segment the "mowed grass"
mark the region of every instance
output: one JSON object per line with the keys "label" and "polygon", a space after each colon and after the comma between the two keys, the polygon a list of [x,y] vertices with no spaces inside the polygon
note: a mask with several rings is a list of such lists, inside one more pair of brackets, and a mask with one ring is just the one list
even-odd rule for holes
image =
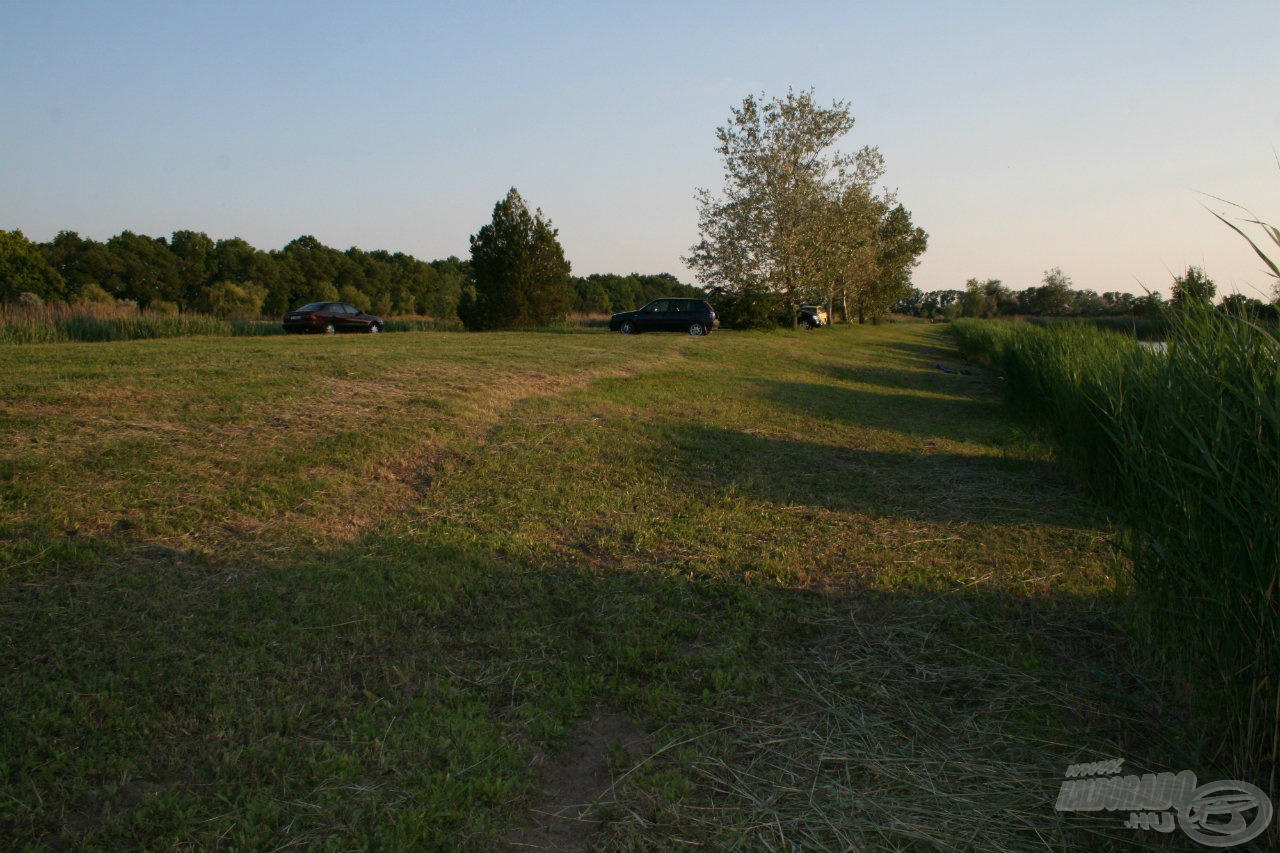
{"label": "mowed grass", "polygon": [[1111,526],[1004,411],[994,374],[950,375],[933,366],[956,356],[950,339],[933,326],[895,325],[795,333],[620,337],[604,333],[420,334],[328,338],[196,339],[0,347],[0,835],[28,848],[472,847],[531,844],[645,849],[703,842],[722,847],[1082,847],[1134,840],[1117,817],[1056,813],[1052,807],[1067,764],[1124,756],[1127,772],[1196,767],[1176,715],[1116,629]]}

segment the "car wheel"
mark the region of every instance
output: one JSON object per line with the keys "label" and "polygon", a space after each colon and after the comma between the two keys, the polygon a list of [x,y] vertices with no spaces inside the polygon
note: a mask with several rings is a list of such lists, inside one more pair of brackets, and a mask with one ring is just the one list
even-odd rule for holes
{"label": "car wheel", "polygon": [[812,330],[814,327],[812,322],[808,319],[802,319],[800,322],[800,326],[803,330],[808,331]]}
{"label": "car wheel", "polygon": [[379,334],[382,330],[380,325],[376,323],[371,323],[368,330],[370,334]]}
{"label": "car wheel", "polygon": [[622,323],[620,327],[620,332],[625,335],[630,335],[636,332],[635,324],[632,321],[628,320]]}
{"label": "car wheel", "polygon": [[694,337],[700,337],[706,335],[706,328],[703,324],[695,322],[689,326],[689,334]]}
{"label": "car wheel", "polygon": [[326,323],[323,329],[323,333],[327,335],[331,335],[336,333],[336,327],[331,323]]}

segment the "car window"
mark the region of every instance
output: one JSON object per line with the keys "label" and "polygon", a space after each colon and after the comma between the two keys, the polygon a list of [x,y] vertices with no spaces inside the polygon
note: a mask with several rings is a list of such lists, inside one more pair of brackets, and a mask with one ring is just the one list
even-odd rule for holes
{"label": "car window", "polygon": [[670,304],[670,300],[657,300],[646,306],[645,311],[658,312],[663,312],[671,310],[669,306]]}
{"label": "car window", "polygon": [[349,305],[340,303],[334,306],[336,313],[351,314],[356,313],[355,309]]}
{"label": "car window", "polygon": [[690,306],[687,300],[671,300],[671,310],[675,312],[687,312],[690,310]]}
{"label": "car window", "polygon": [[295,310],[299,311],[319,311],[324,309],[326,303],[312,303],[303,306]]}

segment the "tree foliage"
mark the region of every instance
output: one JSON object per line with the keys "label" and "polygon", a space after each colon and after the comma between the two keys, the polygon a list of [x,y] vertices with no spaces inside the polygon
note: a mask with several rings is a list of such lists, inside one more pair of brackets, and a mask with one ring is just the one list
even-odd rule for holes
{"label": "tree foliage", "polygon": [[680,282],[675,276],[668,273],[648,275],[633,273],[626,276],[610,274],[594,274],[584,277],[570,277],[570,283],[572,300],[571,311],[584,314],[609,314],[638,308],[655,299],[666,297],[705,298],[707,294],[700,288]]}
{"label": "tree foliage", "polygon": [[[1089,289],[1072,289],[1070,278],[1058,267],[1047,270],[1041,284],[1018,291],[1011,290],[998,280],[969,279],[965,291],[946,290],[926,293],[913,289],[893,307],[895,312],[931,318],[938,316],[993,317],[997,316],[1152,317],[1161,315],[1169,308],[1195,303],[1209,306],[1216,291],[1215,285],[1199,267],[1189,267],[1185,275],[1175,277],[1170,302],[1166,303],[1159,292],[1150,292],[1143,295],[1112,291],[1100,293]],[[1269,321],[1277,318],[1277,306],[1238,294],[1230,294],[1220,299],[1219,306],[1223,311]]]}
{"label": "tree foliage", "polygon": [[1175,277],[1171,292],[1171,303],[1178,307],[1185,307],[1193,303],[1206,305],[1211,304],[1216,292],[1216,285],[1205,273],[1201,267],[1189,266],[1183,275]]}
{"label": "tree foliage", "polygon": [[699,188],[699,239],[685,260],[703,284],[731,305],[741,307],[742,324],[769,323],[782,307],[805,301],[852,301],[861,317],[879,314],[910,290],[910,270],[926,246],[926,233],[912,225],[909,214],[889,192],[876,188],[885,170],[878,149],[867,146],[849,155],[833,148],[855,125],[846,102],[836,101],[828,108],[815,103],[812,91],[789,91],[785,97],[768,100],[748,96],[716,133],[726,178],[721,195]]}
{"label": "tree foliage", "polygon": [[[27,291],[45,302],[64,301],[75,304],[109,304],[121,300],[144,308],[241,315],[262,313],[278,316],[307,302],[345,300],[384,316],[423,315],[448,323],[458,322],[458,306],[463,292],[471,289],[470,262],[454,257],[424,262],[404,253],[352,248],[343,251],[327,246],[312,235],[299,236],[280,250],[264,251],[237,237],[214,240],[201,231],[175,231],[168,240],[125,231],[103,243],[66,230],[45,244],[29,241],[20,231],[0,232],[0,302],[16,302],[20,294]],[[572,281],[570,311],[600,314],[629,309],[661,296],[706,296],[702,290],[682,283],[670,274],[646,275],[634,273],[628,276],[597,274]]]}
{"label": "tree foliage", "polygon": [[0,230],[0,301],[15,301],[24,293],[42,301],[62,298],[65,283],[39,250],[38,246],[27,239],[20,230],[8,231]]}
{"label": "tree foliage", "polygon": [[[426,263],[399,252],[330,249],[313,236],[303,235],[276,251],[261,251],[239,237],[215,241],[203,232],[177,231],[168,240],[125,231],[103,243],[64,230],[48,243],[32,244],[52,276],[38,292],[28,280],[26,288],[48,300],[61,298],[76,303],[125,300],[146,308],[176,304],[181,310],[224,313],[230,284],[243,294],[262,294],[262,299],[232,299],[237,315],[258,303],[255,311],[277,315],[310,301],[338,299],[340,290],[353,296],[349,301],[388,315],[419,314],[454,322],[459,296],[468,276],[468,263],[455,257]],[[13,274],[0,276],[0,287],[19,279]],[[3,291],[0,300],[12,301],[15,297]]]}
{"label": "tree foliage", "polygon": [[569,280],[570,266],[558,241],[558,232],[539,210],[531,213],[514,186],[495,206],[492,221],[471,237],[472,291],[461,316],[470,329],[525,328],[541,325],[566,316],[571,303]]}

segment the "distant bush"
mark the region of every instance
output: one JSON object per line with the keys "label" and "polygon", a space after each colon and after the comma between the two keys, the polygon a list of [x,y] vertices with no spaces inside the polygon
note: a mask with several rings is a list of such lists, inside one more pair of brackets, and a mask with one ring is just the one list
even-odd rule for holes
{"label": "distant bush", "polygon": [[266,289],[251,282],[238,283],[222,281],[208,287],[205,291],[205,300],[209,310],[214,316],[222,318],[243,317],[254,317],[260,315],[267,293]]}
{"label": "distant bush", "polygon": [[76,294],[71,298],[71,305],[114,305],[115,300],[102,286],[95,282],[89,282]]}
{"label": "distant bush", "polygon": [[362,290],[351,285],[343,285],[339,290],[339,296],[340,300],[354,306],[362,312],[369,312],[373,307],[370,299]]}

